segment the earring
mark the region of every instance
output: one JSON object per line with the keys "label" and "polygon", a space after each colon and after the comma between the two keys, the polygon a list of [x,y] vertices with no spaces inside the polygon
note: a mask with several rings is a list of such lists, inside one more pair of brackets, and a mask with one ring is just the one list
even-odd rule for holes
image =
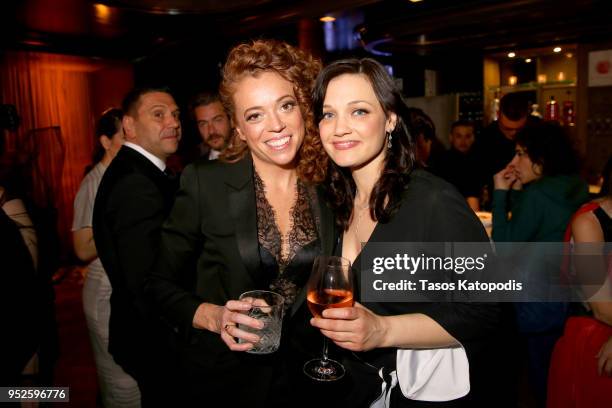
{"label": "earring", "polygon": [[390,149],[392,148],[392,136],[390,132],[386,132],[386,133],[388,140],[387,144],[387,148]]}

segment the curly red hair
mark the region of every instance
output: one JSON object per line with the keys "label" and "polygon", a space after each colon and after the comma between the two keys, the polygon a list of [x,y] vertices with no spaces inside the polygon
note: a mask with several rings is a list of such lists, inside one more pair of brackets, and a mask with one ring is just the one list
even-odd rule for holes
{"label": "curly red hair", "polygon": [[[219,91],[222,103],[231,118],[235,121],[235,110],[233,99],[236,84],[247,75],[256,76],[263,72],[274,72],[293,84],[293,89],[305,123],[305,135],[303,143],[298,152],[297,159],[297,173],[300,180],[308,182],[321,182],[325,178],[328,161],[328,157],[323,148],[319,136],[312,109],[312,92],[316,78],[321,68],[321,63],[311,55],[284,42],[273,40],[256,40],[235,46],[230,52],[223,69],[223,76]],[[232,136],[232,145],[225,150],[220,159],[229,162],[234,162],[243,158],[248,151],[248,145],[239,138],[235,129]]]}

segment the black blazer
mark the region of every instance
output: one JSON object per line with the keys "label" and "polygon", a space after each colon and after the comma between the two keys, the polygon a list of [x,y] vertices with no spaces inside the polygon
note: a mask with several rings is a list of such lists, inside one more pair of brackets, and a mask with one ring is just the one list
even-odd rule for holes
{"label": "black blazer", "polygon": [[[481,223],[454,186],[424,170],[414,170],[403,194],[400,207],[387,224],[378,223],[368,242],[488,242],[489,240]],[[392,303],[364,303],[364,305],[379,315],[392,315],[408,313],[423,313],[437,322],[464,346],[470,365],[471,390],[468,399],[472,401],[487,400],[492,393],[482,384],[490,377],[488,363],[500,361],[496,344],[501,322],[500,307],[495,303]],[[396,349],[377,349],[370,352],[356,354],[357,357],[377,367],[385,366],[394,370]],[[365,388],[373,381],[372,395],[377,396],[380,391],[380,382],[375,369],[355,381]],[[394,395],[394,403],[401,407],[404,402],[410,406],[415,403]],[[360,289],[361,271],[356,271],[357,285]],[[359,255],[354,263],[355,267],[361,264]],[[352,364],[353,374],[359,369]],[[467,402],[460,402],[455,406],[461,406]],[[401,394],[398,387],[393,391]]]}
{"label": "black blazer", "polygon": [[[244,353],[231,352],[216,333],[193,329],[192,322],[196,309],[203,302],[221,305],[249,290],[267,288],[262,276],[257,233],[256,206],[252,160],[249,153],[243,160],[232,164],[215,161],[200,160],[187,167],[181,177],[181,184],[171,213],[163,228],[160,256],[152,274],[147,280],[145,290],[158,306],[163,317],[175,326],[185,339],[184,357],[186,366],[197,361],[199,374],[194,374],[192,380],[201,389],[205,388],[202,377],[223,377],[225,367],[230,378],[222,379],[212,391],[217,392],[226,385],[236,389],[241,376],[251,377],[244,392],[252,403],[256,403],[259,394],[264,397],[274,378],[259,369],[267,364],[264,359]],[[289,337],[297,342],[305,341],[305,333],[318,335],[311,346],[320,350],[322,336],[308,324],[310,316],[305,307],[305,294],[303,289],[290,311],[291,316],[283,328],[283,343]],[[316,194],[311,194],[311,201],[323,253],[331,254],[336,243],[333,214]],[[230,372],[232,367],[239,371]]]}
{"label": "black blazer", "polygon": [[146,305],[142,288],[145,275],[152,267],[158,250],[161,225],[169,212],[177,186],[175,180],[167,176],[149,160],[134,149],[123,146],[106,171],[100,184],[95,201],[93,219],[93,231],[98,253],[112,286],[109,343],[109,350],[118,364],[137,379],[142,378],[143,365],[147,357],[147,346],[151,345],[151,339],[160,338],[150,334],[154,327],[149,320],[149,311]]}

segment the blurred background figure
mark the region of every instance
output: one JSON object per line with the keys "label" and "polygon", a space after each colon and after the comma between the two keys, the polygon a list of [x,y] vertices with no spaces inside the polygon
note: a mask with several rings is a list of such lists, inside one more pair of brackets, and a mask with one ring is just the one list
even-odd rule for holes
{"label": "blurred background figure", "polygon": [[0,350],[0,386],[22,385],[22,373],[38,374],[38,357],[37,352],[41,343],[41,331],[42,325],[40,312],[43,305],[40,290],[40,284],[37,268],[36,233],[23,201],[11,191],[3,186],[9,184],[6,180],[0,180],[0,247],[3,281],[0,292],[1,320],[5,326],[3,333],[3,346]]}
{"label": "blurred background figure", "polygon": [[533,123],[537,123],[538,119],[529,115],[528,99],[520,93],[510,93],[503,96],[500,100],[499,106],[498,119],[484,128],[473,148],[479,164],[478,170],[482,177],[487,190],[487,206],[491,206],[490,199],[493,188],[493,176],[504,168],[513,158],[515,154],[515,140],[518,132],[526,126]]}
{"label": "blurred background figure", "polygon": [[466,199],[471,208],[476,212],[481,208],[479,203],[482,186],[482,178],[478,171],[478,163],[472,147],[475,141],[474,124],[468,121],[462,120],[452,123],[449,137],[451,148],[442,154],[438,164],[437,174],[455,186]]}
{"label": "blurred background figure", "polygon": [[176,178],[167,172],[166,160],[176,152],[181,136],[180,112],[174,98],[166,87],[133,88],[125,97],[122,105],[123,115],[122,123],[125,141],[108,167],[100,182],[94,205],[93,222],[94,239],[99,257],[111,283],[112,291],[110,299],[111,311],[109,322],[109,351],[117,363],[138,382],[143,406],[163,406],[171,404],[171,400],[176,398],[173,386],[174,377],[174,333],[149,306],[143,292],[144,277],[151,269],[159,250],[161,226],[172,206],[177,186]]}
{"label": "blurred background figure", "polygon": [[[542,123],[524,128],[516,137],[516,154],[509,164],[494,176],[493,211],[493,226],[492,237],[495,242],[562,242],[566,226],[575,210],[589,198],[587,184],[577,175],[578,159],[562,127],[552,123]],[[567,314],[567,303],[515,303],[518,326],[525,349],[522,354],[528,356],[529,381],[540,406],[545,403],[547,378],[551,354],[556,341],[561,335]],[[531,271],[530,280],[538,278],[532,272],[546,273],[538,262],[539,256],[523,257],[522,271]]]}
{"label": "blurred background figure", "polygon": [[102,402],[105,407],[140,407],[140,393],[136,381],[115,363],[108,350],[111,284],[98,256],[93,236],[92,220],[94,203],[99,184],[107,168],[123,144],[124,138],[121,122],[123,115],[121,109],[112,108],[105,111],[98,121],[95,135],[96,139],[91,168],[83,180],[74,201],[73,240],[75,254],[80,260],[88,263],[83,289],[83,306],[95,361]]}
{"label": "blurred background figure", "polygon": [[575,252],[578,256],[574,262],[579,278],[584,275],[592,276],[593,262],[587,261],[584,266],[588,270],[582,270],[582,263],[578,257],[582,254],[591,255],[600,251],[601,255],[595,262],[602,261],[599,266],[604,282],[596,298],[602,295],[600,301],[585,301],[583,310],[576,316],[569,318],[566,324],[563,336],[556,344],[551,362],[547,406],[551,408],[569,408],[612,407],[612,304],[609,300],[612,293],[611,277],[612,269],[612,251],[603,244],[612,242],[612,155],[604,168],[602,189],[599,198],[585,205],[575,214],[567,232],[573,240]]}
{"label": "blurred background figure", "polygon": [[40,233],[44,236],[46,232],[37,224],[33,215],[35,210],[26,191],[26,185],[19,162],[8,155],[3,155],[0,161],[0,255],[3,280],[0,286],[0,308],[2,312],[0,319],[6,326],[3,332],[3,346],[0,351],[0,383],[4,386],[35,386],[52,385],[54,366],[58,355],[57,328],[55,321],[54,292],[49,271],[46,267],[46,258],[42,256],[48,249],[46,242],[39,239]]}
{"label": "blurred background figure", "polygon": [[444,147],[437,137],[434,123],[428,115],[422,110],[418,108],[408,108],[408,115],[410,118],[410,123],[407,125],[416,147],[415,152],[417,162],[428,170],[435,172],[440,156],[444,151]]}
{"label": "blurred background figure", "polygon": [[201,138],[201,143],[197,146],[201,157],[206,157],[210,160],[216,159],[225,149],[229,145],[232,129],[229,117],[216,93],[205,92],[196,95],[190,106],[190,110],[196,122],[199,134]]}

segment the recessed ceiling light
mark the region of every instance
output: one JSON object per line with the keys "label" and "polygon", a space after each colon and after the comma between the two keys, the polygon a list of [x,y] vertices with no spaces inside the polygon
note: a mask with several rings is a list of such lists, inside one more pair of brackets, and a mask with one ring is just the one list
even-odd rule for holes
{"label": "recessed ceiling light", "polygon": [[423,0],[409,0],[410,2],[415,3],[421,2]]}
{"label": "recessed ceiling light", "polygon": [[568,58],[572,58],[573,56],[574,55],[570,52],[569,52],[564,55]]}
{"label": "recessed ceiling light", "polygon": [[531,63],[532,61],[532,59],[530,58],[526,58],[525,61],[527,63]]}
{"label": "recessed ceiling light", "polygon": [[331,16],[324,16],[320,18],[321,23],[322,22],[333,22],[337,19],[335,17]]}
{"label": "recessed ceiling light", "polygon": [[558,53],[562,51],[562,48],[560,47],[555,47],[554,49],[553,47],[553,52]]}
{"label": "recessed ceiling light", "polygon": [[107,6],[103,4],[97,3],[93,5],[95,12],[95,16],[100,20],[104,21],[109,19],[111,12],[110,7]]}
{"label": "recessed ceiling light", "polygon": [[517,55],[513,52],[510,52],[506,55],[510,58],[513,58]]}

